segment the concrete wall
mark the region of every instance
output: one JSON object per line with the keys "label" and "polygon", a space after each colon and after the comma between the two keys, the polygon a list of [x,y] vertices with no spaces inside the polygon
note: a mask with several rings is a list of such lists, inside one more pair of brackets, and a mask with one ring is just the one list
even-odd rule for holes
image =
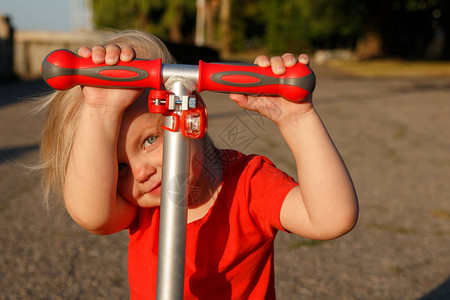
{"label": "concrete wall", "polygon": [[10,18],[7,16],[0,15],[0,80],[7,80],[17,76],[20,78],[39,78],[41,65],[43,60],[47,54],[54,50],[63,48],[71,50],[75,52],[82,46],[93,46],[95,41],[104,40],[99,38],[100,33],[94,33],[89,31],[81,32],[65,32],[43,31],[26,31],[14,30],[10,23]]}
{"label": "concrete wall", "polygon": [[82,46],[92,46],[94,38],[93,33],[83,32],[76,33],[66,32],[53,32],[31,31],[16,31],[14,35],[14,74],[22,78],[36,78],[40,76],[40,70],[42,62],[48,53],[58,49],[68,49],[75,52]]}

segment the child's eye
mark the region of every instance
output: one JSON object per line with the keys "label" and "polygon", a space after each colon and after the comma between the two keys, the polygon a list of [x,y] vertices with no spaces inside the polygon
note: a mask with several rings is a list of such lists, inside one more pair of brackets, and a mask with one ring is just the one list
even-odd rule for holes
{"label": "child's eye", "polygon": [[146,148],[152,145],[156,142],[159,137],[160,136],[155,135],[153,136],[149,136],[149,137],[145,139],[144,144],[144,148]]}
{"label": "child's eye", "polygon": [[126,164],[124,163],[119,163],[118,165],[118,169],[119,171],[125,167],[126,167]]}

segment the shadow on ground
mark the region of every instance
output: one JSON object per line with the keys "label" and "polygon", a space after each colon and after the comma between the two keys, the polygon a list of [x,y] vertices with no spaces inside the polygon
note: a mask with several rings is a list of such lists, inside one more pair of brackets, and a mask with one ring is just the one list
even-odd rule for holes
{"label": "shadow on ground", "polygon": [[39,79],[26,81],[13,79],[6,81],[0,81],[0,108],[3,106],[12,104],[25,99],[45,93],[52,91],[52,90],[43,80]]}
{"label": "shadow on ground", "polygon": [[10,162],[16,160],[21,156],[28,153],[39,149],[39,144],[31,144],[33,145],[14,147],[0,148],[0,163],[3,162]]}
{"label": "shadow on ground", "polygon": [[420,298],[419,300],[439,300],[450,299],[450,276],[448,279],[429,293]]}

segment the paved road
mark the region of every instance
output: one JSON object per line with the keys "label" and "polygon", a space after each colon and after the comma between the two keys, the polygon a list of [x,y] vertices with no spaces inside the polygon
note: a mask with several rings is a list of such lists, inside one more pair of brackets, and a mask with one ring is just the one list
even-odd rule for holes
{"label": "paved road", "polygon": [[[357,227],[348,235],[333,241],[316,243],[283,233],[276,238],[276,282],[278,299],[450,299],[450,130],[450,79],[443,78],[407,79],[363,79],[348,77],[322,67],[316,67],[318,82],[315,98],[316,106],[349,168],[359,194],[361,214]],[[38,160],[39,127],[43,115],[28,113],[37,104],[32,101],[22,101],[21,97],[34,95],[46,88],[41,82],[0,82],[0,299],[128,299],[126,266],[127,233],[123,232],[110,236],[95,236],[82,230],[70,220],[64,210],[56,205],[49,212],[43,207],[38,176],[25,168]],[[210,111],[209,132],[219,146],[236,148],[245,152],[255,152],[267,155],[282,169],[294,176],[293,161],[274,125],[254,115],[239,110],[222,95],[206,94],[206,98]]]}

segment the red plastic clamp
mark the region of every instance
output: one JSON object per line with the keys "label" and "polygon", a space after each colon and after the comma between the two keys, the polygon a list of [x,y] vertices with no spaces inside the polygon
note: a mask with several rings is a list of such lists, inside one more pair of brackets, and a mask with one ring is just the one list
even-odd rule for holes
{"label": "red plastic clamp", "polygon": [[169,102],[170,92],[169,92],[165,90],[161,90],[152,89],[150,92],[148,102],[148,108],[150,113],[159,113],[163,114],[168,113],[170,112],[169,107]]}

